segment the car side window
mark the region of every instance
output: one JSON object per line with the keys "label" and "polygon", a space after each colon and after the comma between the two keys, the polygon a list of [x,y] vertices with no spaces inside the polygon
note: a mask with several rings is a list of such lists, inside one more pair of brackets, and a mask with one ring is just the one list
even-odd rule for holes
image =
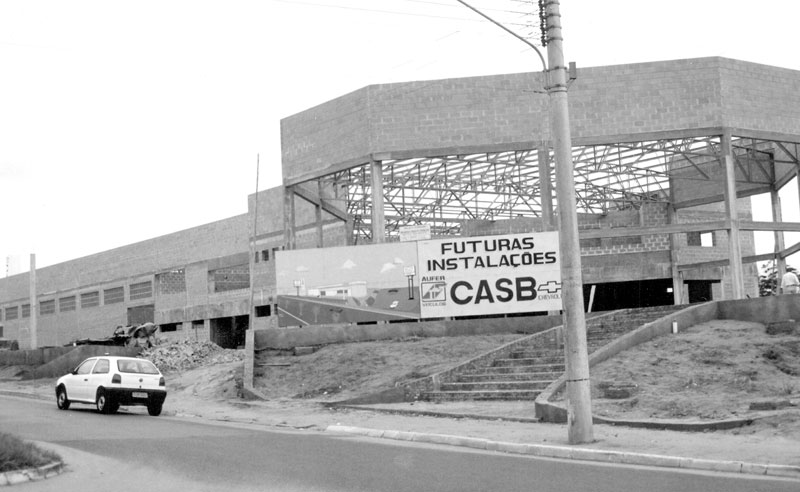
{"label": "car side window", "polygon": [[109,359],[99,359],[96,364],[92,372],[94,374],[105,374],[109,372]]}
{"label": "car side window", "polygon": [[90,359],[83,362],[77,369],[76,374],[81,375],[89,374],[91,371],[93,366],[97,359]]}

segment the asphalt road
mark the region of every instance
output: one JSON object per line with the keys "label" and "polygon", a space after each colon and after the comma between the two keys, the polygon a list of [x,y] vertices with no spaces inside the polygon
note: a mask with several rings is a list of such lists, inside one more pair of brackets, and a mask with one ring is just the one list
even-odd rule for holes
{"label": "asphalt road", "polygon": [[230,492],[248,490],[283,491],[560,491],[644,491],[650,492],[701,491],[710,492],[797,491],[797,481],[740,476],[542,459],[445,447],[327,435],[315,432],[282,432],[251,426],[210,425],[174,418],[148,416],[142,410],[106,416],[78,404],[66,412],[57,410],[54,403],[0,396],[0,430],[26,439],[52,444],[56,450],[62,449],[72,471],[45,481],[20,485],[18,490],[94,490],[113,483],[115,490],[224,490]]}

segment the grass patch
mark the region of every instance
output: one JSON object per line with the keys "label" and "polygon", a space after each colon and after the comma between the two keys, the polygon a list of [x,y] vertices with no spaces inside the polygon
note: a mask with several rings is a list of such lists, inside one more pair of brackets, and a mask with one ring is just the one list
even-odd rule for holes
{"label": "grass patch", "polygon": [[4,472],[42,466],[55,462],[63,462],[62,458],[57,454],[48,450],[44,450],[33,444],[22,440],[12,435],[0,432],[0,472]]}

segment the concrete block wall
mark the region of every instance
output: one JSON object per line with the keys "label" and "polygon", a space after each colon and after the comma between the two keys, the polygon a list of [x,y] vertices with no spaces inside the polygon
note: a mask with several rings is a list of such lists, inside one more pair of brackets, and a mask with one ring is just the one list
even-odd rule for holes
{"label": "concrete block wall", "polygon": [[[399,158],[476,151],[534,149],[538,141],[549,139],[546,96],[537,97],[530,92],[542,88],[539,73],[522,73],[369,86],[282,120],[283,167],[285,180],[291,181],[368,161],[370,153],[380,160],[383,154],[395,155]],[[800,111],[790,101],[797,101],[800,72],[716,57],[587,68],[579,68],[578,78],[570,88],[570,114],[573,144],[617,142],[622,138],[635,140],[637,135],[684,130],[729,127],[796,134],[800,125]]]}
{"label": "concrete block wall", "polygon": [[[116,281],[124,284],[132,277],[148,272],[153,274],[198,261],[247,251],[248,243],[247,215],[245,214],[159,237],[58,264],[37,269],[36,275],[37,287],[40,292],[65,292]],[[28,272],[0,280],[0,303],[28,298]]]}
{"label": "concrete block wall", "polygon": [[[650,203],[643,203],[639,209],[615,210],[603,215],[580,214],[579,219],[579,230],[610,229],[630,227],[654,227],[666,225],[669,219],[666,204],[654,202]],[[598,256],[628,254],[670,250],[669,236],[664,234],[652,234],[643,236],[630,236],[615,238],[602,238],[598,240],[584,241],[581,248],[581,256]]]}
{"label": "concrete block wall", "polygon": [[[96,338],[110,336],[116,326],[127,325],[127,308],[148,304],[157,304],[159,285],[155,282],[156,274],[184,267],[190,304],[206,304],[208,295],[206,262],[210,259],[234,255],[247,250],[247,214],[223,220],[62,263],[38,269],[36,273],[37,291],[49,293],[39,295],[38,301],[56,300],[55,313],[37,316],[37,342],[39,346],[60,345],[78,338]],[[0,309],[29,303],[29,273],[0,279]],[[19,339],[22,349],[30,346],[30,318],[19,318],[15,320],[2,320],[5,338]],[[145,281],[151,282],[153,288],[150,297],[130,301],[130,285]],[[123,287],[125,294],[122,303],[106,304],[103,298],[104,289]],[[81,293],[100,291],[100,306],[81,307]],[[76,304],[74,311],[60,312],[57,299],[75,296]]]}
{"label": "concrete block wall", "polygon": [[369,137],[369,88],[362,88],[351,93],[321,104],[281,122],[281,143],[284,179],[302,177],[318,170],[332,162],[345,162],[356,156],[365,156],[370,152]]}
{"label": "concrete block wall", "polygon": [[797,134],[800,127],[800,78],[797,71],[760,64],[728,59],[723,59],[719,65],[723,101],[725,101],[723,108],[724,119],[729,127],[743,128],[793,134]]}
{"label": "concrete block wall", "polygon": [[[712,246],[688,246],[686,234],[678,234],[676,246],[679,264],[690,264],[727,259],[729,255],[729,236],[727,231],[723,230],[713,231],[714,242]],[[713,294],[716,299],[730,298],[732,294],[730,267],[715,267],[684,272],[684,280],[721,280],[720,286],[715,286]],[[679,223],[693,223],[723,220],[726,216],[724,203],[720,202],[699,207],[694,207],[677,210],[677,219]],[[743,267],[745,293],[753,297],[758,297],[758,273],[756,263],[746,263]],[[742,256],[755,255],[755,234],[751,231],[740,231],[740,241]],[[752,219],[751,203],[749,198],[737,199],[737,210],[739,218],[748,220]]]}

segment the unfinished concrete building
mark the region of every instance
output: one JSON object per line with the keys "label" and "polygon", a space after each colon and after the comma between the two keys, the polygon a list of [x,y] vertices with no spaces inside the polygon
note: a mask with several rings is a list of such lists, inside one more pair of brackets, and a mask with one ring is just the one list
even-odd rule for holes
{"label": "unfinished concrete building", "polygon": [[[396,242],[402,226],[429,225],[433,237],[557,230],[559,206],[555,195],[548,108],[542,73],[525,73],[367,86],[281,121],[283,186],[248,196],[248,214],[37,270],[35,300],[30,296],[29,273],[0,280],[1,335],[30,346],[31,304],[35,305],[39,346],[63,344],[75,337],[104,335],[115,325],[148,320],[159,324],[175,337],[206,337],[228,346],[240,345],[253,306],[255,328],[275,325],[275,256],[279,250]],[[580,69],[568,91],[586,309],[600,310],[758,296],[757,261],[776,259],[780,266],[800,245],[785,246],[783,231],[800,231],[800,224],[782,222],[778,191],[797,177],[800,139],[800,72],[717,57]],[[772,196],[773,222],[753,222],[749,197],[763,193]],[[755,255],[755,230],[774,231],[777,247],[774,253]]]}

